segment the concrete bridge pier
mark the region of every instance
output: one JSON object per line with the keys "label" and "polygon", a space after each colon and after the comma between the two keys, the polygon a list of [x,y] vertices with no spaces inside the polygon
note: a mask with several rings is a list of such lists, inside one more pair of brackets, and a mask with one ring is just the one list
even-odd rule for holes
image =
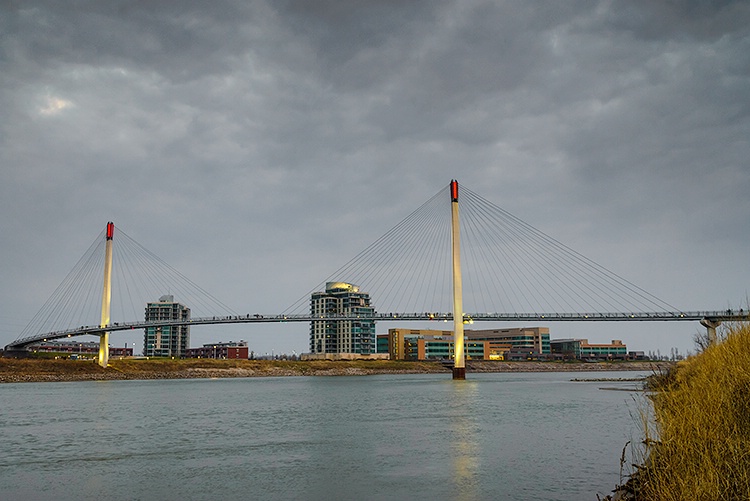
{"label": "concrete bridge pier", "polygon": [[704,318],[700,320],[701,325],[707,328],[707,332],[710,344],[715,344],[717,340],[716,329],[722,324],[721,320],[708,318]]}

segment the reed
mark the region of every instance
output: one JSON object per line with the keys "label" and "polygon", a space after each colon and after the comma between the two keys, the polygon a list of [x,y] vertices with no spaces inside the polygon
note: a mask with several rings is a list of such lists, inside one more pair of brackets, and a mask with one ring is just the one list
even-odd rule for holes
{"label": "reed", "polygon": [[750,325],[739,325],[729,328],[724,341],[677,365],[668,372],[652,379],[651,408],[645,416],[645,447],[642,465],[634,477],[636,500],[750,500]]}

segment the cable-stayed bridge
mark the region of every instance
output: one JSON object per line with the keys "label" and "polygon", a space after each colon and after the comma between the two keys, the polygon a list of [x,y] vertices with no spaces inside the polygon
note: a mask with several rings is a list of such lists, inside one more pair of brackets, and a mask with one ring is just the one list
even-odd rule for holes
{"label": "cable-stayed bridge", "polygon": [[[237,313],[118,229],[116,238],[110,222],[18,338],[5,347],[7,352],[17,351],[37,342],[89,334],[102,336],[102,345],[108,333],[161,326],[254,323],[312,322],[320,320],[431,321],[454,322],[454,332],[462,331],[462,324],[484,321],[504,322],[521,321],[700,321],[712,333],[722,321],[748,320],[745,311],[681,311],[558,241],[462,186],[461,226],[458,222],[458,185],[454,182],[441,190],[377,240],[279,314]],[[310,294],[321,289],[327,281],[352,282],[371,295],[376,311],[369,315],[349,316],[334,315],[316,316],[310,315]],[[144,305],[169,291],[192,309],[192,318],[184,321],[141,321]]]}
{"label": "cable-stayed bridge", "polygon": [[[95,325],[38,334],[18,339],[6,347],[8,349],[38,342],[81,335],[98,335],[104,331],[115,332],[158,326],[204,325],[270,323],[306,323],[324,318],[332,321],[353,320],[441,322],[452,322],[454,318],[452,313],[377,313],[372,315],[328,315],[324,317],[305,314],[275,315],[234,315],[192,318],[187,320],[117,322],[103,326]],[[668,312],[638,313],[521,313],[517,314],[497,313],[484,313],[464,314],[463,319],[464,324],[480,321],[502,322],[531,321],[595,322],[600,321],[698,321],[709,319],[720,322],[748,320],[748,315],[743,312],[727,311],[694,311],[675,313]]]}

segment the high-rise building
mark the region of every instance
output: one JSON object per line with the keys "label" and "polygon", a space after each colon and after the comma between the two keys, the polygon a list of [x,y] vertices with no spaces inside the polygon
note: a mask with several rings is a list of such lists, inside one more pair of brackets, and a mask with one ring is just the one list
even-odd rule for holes
{"label": "high-rise building", "polygon": [[[144,356],[184,357],[189,347],[189,325],[165,325],[161,326],[146,327],[144,334],[144,345],[143,352]],[[144,319],[148,322],[171,321],[188,321],[190,317],[190,308],[182,304],[175,302],[173,295],[164,295],[159,298],[158,302],[147,303]]]}
{"label": "high-rise building", "polygon": [[[361,292],[357,285],[341,282],[328,282],[324,292],[314,292],[311,297],[311,315],[322,320],[311,320],[310,331],[310,353],[317,354],[352,353],[359,354],[371,354],[376,353],[375,321],[371,319],[362,319],[358,317],[373,316],[375,309],[371,306],[369,293]],[[351,318],[344,320],[327,320],[325,316],[346,316]]]}

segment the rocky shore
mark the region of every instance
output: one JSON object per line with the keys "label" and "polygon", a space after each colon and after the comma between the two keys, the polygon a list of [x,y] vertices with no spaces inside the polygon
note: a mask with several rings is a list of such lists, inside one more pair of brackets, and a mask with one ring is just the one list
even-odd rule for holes
{"label": "rocky shore", "polygon": [[[91,361],[79,361],[56,359],[10,359],[0,358],[0,383],[85,381],[170,379],[271,377],[290,376],[361,376],[379,374],[407,374],[450,373],[450,366],[437,362],[361,361],[310,361],[222,360],[191,359],[185,360],[158,360],[132,359],[112,360],[106,369]],[[666,363],[638,362],[572,363],[550,362],[525,362],[469,361],[467,365],[467,373],[498,372],[559,372],[654,371],[664,367]]]}

